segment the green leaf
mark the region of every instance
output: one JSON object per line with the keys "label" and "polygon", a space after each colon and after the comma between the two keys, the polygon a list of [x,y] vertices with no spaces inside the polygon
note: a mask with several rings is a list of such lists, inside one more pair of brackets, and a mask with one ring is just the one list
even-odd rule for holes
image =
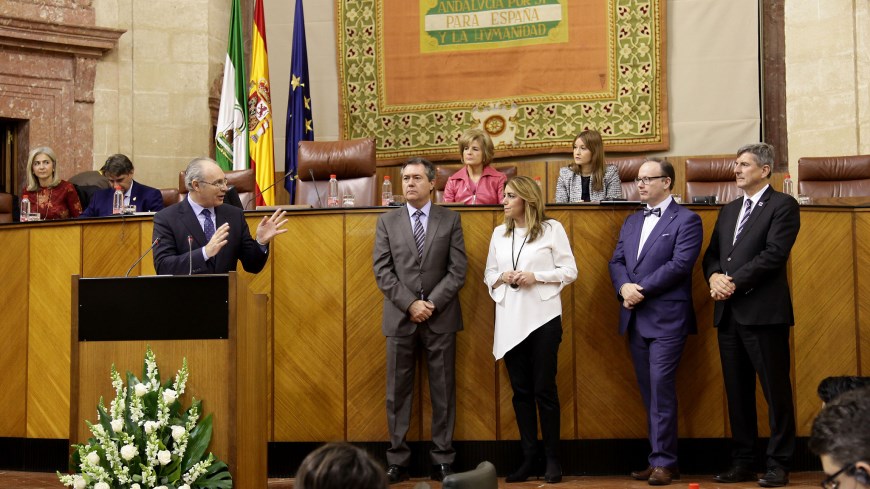
{"label": "green leaf", "polygon": [[212,434],[212,415],[210,414],[199,422],[197,426],[191,431],[187,449],[182,463],[185,473],[194,464],[201,460],[210,442]]}
{"label": "green leaf", "polygon": [[232,477],[225,463],[215,460],[215,462],[207,469],[205,474],[196,481],[194,485],[206,489],[229,489],[233,487]]}

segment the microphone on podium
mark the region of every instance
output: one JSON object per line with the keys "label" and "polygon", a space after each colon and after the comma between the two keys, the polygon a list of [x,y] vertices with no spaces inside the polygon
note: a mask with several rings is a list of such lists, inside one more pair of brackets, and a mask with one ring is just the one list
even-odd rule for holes
{"label": "microphone on podium", "polygon": [[189,251],[188,256],[189,260],[189,270],[188,275],[192,275],[192,241],[193,239],[191,235],[187,235],[187,239]]}
{"label": "microphone on podium", "polygon": [[127,271],[124,276],[126,278],[128,277],[132,270],[148,253],[152,251],[159,242],[161,238],[157,237],[159,238],[155,238],[151,245],[146,252],[139,257],[131,266]]}
{"label": "microphone on podium", "polygon": [[313,185],[317,197],[318,205],[321,209],[323,206],[319,193],[318,189],[317,189],[315,177],[312,169],[310,167],[309,169],[309,173],[311,177],[311,181]]}
{"label": "microphone on podium", "polygon": [[278,184],[285,181],[289,178],[299,179],[298,177],[294,172],[289,172],[280,179],[268,186],[262,190],[258,190],[255,192],[253,197],[249,202],[245,204],[245,208],[242,210],[248,210],[247,208],[248,204],[252,202],[256,203],[257,198],[262,196],[266,192],[274,187]]}

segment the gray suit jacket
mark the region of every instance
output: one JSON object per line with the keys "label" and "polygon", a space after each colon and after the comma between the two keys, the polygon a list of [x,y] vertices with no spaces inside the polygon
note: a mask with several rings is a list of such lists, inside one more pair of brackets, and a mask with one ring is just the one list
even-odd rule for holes
{"label": "gray suit jacket", "polygon": [[377,285],[384,295],[382,329],[384,336],[408,336],[416,331],[417,324],[410,320],[407,310],[414,301],[420,299],[421,287],[425,298],[435,304],[435,312],[426,324],[435,333],[455,332],[462,329],[462,319],[458,293],[464,284],[467,263],[460,217],[456,212],[433,204],[429,215],[423,257],[419,258],[410,223],[408,205],[380,215],[378,220],[373,255],[373,267]]}

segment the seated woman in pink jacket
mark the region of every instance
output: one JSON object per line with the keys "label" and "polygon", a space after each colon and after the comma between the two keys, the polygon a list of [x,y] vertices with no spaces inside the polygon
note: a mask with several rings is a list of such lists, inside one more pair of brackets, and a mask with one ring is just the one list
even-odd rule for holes
{"label": "seated woman in pink jacket", "polygon": [[480,129],[475,128],[465,131],[458,141],[461,159],[465,166],[450,177],[446,184],[443,197],[443,203],[464,203],[468,205],[501,204],[503,199],[503,191],[507,176],[490,166],[494,153],[494,146],[490,137],[486,132]]}

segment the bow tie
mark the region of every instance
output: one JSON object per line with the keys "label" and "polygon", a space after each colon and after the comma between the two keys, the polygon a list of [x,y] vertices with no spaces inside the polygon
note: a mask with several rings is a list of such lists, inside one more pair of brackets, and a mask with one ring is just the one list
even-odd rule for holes
{"label": "bow tie", "polygon": [[645,217],[646,217],[652,214],[656,215],[657,217],[661,217],[661,209],[659,208],[645,208],[643,212],[644,216]]}

